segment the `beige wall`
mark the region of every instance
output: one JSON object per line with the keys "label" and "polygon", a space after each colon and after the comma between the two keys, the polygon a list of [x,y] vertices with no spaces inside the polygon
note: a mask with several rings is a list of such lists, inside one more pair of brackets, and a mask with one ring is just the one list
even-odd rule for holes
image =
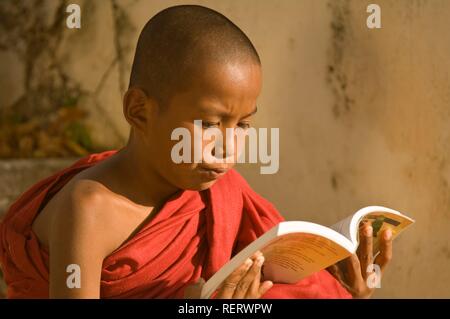
{"label": "beige wall", "polygon": [[[406,212],[417,220],[416,224],[396,241],[394,259],[376,296],[381,297],[450,297],[450,163],[449,159],[450,147],[450,40],[449,36],[450,2],[443,0],[338,1],[300,0],[284,1],[254,0],[190,1],[208,6],[222,12],[241,27],[253,41],[261,55],[264,71],[264,86],[257,117],[257,127],[280,127],[280,171],[274,175],[259,175],[259,165],[246,165],[239,168],[254,188],[273,202],[287,219],[309,220],[329,225],[364,206],[374,204],[384,205]],[[98,141],[109,146],[121,145],[126,138],[128,129],[121,112],[121,96],[127,84],[134,47],[139,31],[148,18],[161,9],[184,1],[127,0],[117,1],[118,8],[106,1],[70,1],[81,3],[83,11],[81,30],[66,30],[57,49],[57,60],[69,77],[83,88],[82,104],[91,111],[91,123]],[[1,52],[0,107],[13,102],[23,93],[20,83],[22,66],[13,54]],[[365,24],[366,5],[377,2],[382,8],[382,30],[368,30]]]}
{"label": "beige wall", "polygon": [[[409,213],[418,222],[396,241],[394,259],[376,296],[381,297],[450,297],[450,136],[450,38],[449,33],[450,1],[406,1],[333,1],[329,7],[324,1],[292,2],[280,11],[270,10],[260,19],[271,22],[278,15],[284,17],[281,23],[268,32],[267,38],[275,38],[271,43],[261,42],[256,31],[256,43],[262,55],[265,71],[265,87],[261,102],[261,112],[258,116],[261,125],[280,127],[281,145],[280,172],[274,176],[259,175],[256,167],[243,170],[254,188],[273,201],[288,219],[304,219],[330,224],[363,206],[374,204],[384,205]],[[374,2],[382,7],[382,30],[369,30],[365,25],[366,5]]]}

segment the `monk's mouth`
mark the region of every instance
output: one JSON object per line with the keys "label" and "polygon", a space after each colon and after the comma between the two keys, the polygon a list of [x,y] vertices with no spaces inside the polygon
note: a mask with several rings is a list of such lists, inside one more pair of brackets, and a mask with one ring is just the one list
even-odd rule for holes
{"label": "monk's mouth", "polygon": [[228,169],[224,168],[214,168],[203,166],[199,166],[197,169],[199,173],[200,174],[204,177],[210,179],[216,179],[222,176],[226,173]]}

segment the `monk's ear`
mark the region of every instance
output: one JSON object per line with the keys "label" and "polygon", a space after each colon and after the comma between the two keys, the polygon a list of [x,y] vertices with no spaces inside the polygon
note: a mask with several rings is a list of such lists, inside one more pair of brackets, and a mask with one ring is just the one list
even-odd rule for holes
{"label": "monk's ear", "polygon": [[151,99],[148,98],[146,94],[142,89],[132,87],[129,88],[124,97],[123,105],[123,109],[124,115],[128,123],[133,127],[139,130],[145,130],[146,127],[151,120],[152,114],[154,114],[154,110],[155,106]]}

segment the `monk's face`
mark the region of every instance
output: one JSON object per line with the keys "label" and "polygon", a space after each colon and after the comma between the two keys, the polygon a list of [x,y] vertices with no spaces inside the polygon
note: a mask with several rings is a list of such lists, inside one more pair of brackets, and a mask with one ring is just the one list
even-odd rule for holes
{"label": "monk's face", "polygon": [[[253,62],[240,62],[225,64],[210,63],[205,65],[197,75],[192,77],[186,89],[179,93],[173,95],[169,102],[158,114],[157,118],[149,128],[148,145],[154,155],[149,158],[153,169],[162,177],[172,185],[182,189],[202,190],[208,188],[228,170],[232,167],[235,163],[213,163],[202,156],[202,163],[194,163],[194,120],[202,120],[202,127],[197,126],[196,132],[200,128],[202,133],[206,128],[217,128],[221,131],[223,138],[223,145],[228,145],[225,138],[227,128],[241,128],[245,129],[250,126],[252,117],[256,110],[256,101],[261,89],[261,67]],[[177,128],[184,128],[190,132],[191,156],[191,163],[175,163],[171,155],[173,147],[180,142],[178,135],[176,140],[171,140],[172,132]],[[202,150],[214,140],[202,139]],[[230,148],[225,152],[230,154]],[[232,151],[236,155],[236,148]]]}

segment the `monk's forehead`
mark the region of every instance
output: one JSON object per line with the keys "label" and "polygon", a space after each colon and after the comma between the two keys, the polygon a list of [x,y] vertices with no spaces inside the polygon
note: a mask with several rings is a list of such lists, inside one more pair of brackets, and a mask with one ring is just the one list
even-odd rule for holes
{"label": "monk's forehead", "polygon": [[187,84],[192,86],[200,90],[204,90],[213,91],[217,93],[224,91],[242,92],[244,94],[251,94],[251,92],[260,90],[262,78],[261,66],[249,60],[232,60],[227,62],[207,61],[195,67],[190,74]]}

